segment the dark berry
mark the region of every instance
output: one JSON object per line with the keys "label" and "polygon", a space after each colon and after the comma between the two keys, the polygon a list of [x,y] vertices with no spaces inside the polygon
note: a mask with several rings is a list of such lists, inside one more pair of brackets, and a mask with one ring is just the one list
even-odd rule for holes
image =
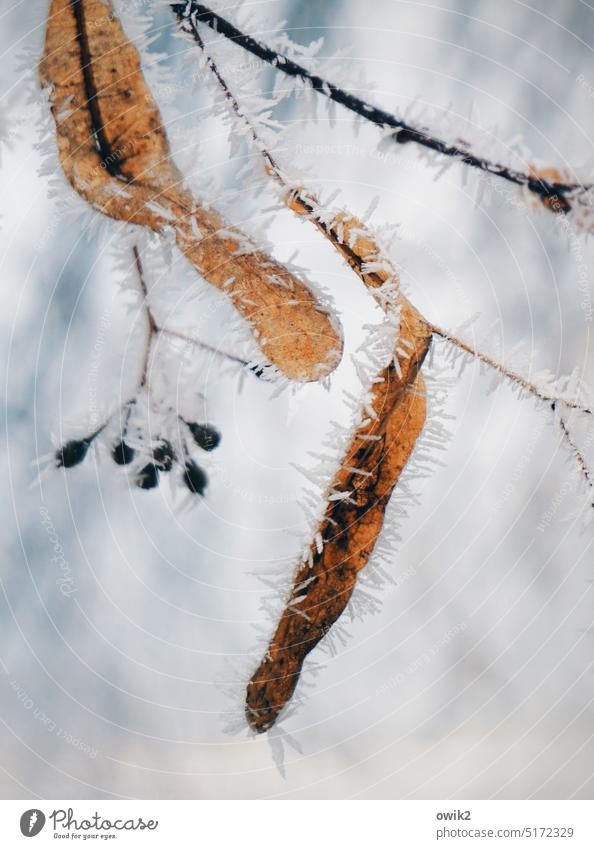
{"label": "dark berry", "polygon": [[208,483],[208,479],[206,473],[192,460],[188,460],[185,465],[183,480],[185,484],[192,493],[199,495],[203,495]]}
{"label": "dark berry", "polygon": [[154,465],[161,471],[167,472],[171,470],[175,457],[175,452],[170,442],[166,440],[162,440],[153,450],[152,454]]}
{"label": "dark berry", "polygon": [[217,448],[221,439],[220,434],[213,426],[206,424],[188,423],[189,428],[195,441],[199,447],[206,451],[211,451]]}
{"label": "dark berry", "polygon": [[81,440],[70,440],[63,445],[56,451],[55,458],[57,467],[69,468],[77,465],[85,459],[90,443],[86,438]]}
{"label": "dark berry", "polygon": [[112,448],[112,457],[116,464],[121,465],[127,465],[132,462],[135,456],[135,450],[122,439],[114,444]]}
{"label": "dark berry", "polygon": [[136,477],[136,485],[143,490],[149,490],[158,486],[159,480],[159,472],[155,465],[151,463],[142,468]]}

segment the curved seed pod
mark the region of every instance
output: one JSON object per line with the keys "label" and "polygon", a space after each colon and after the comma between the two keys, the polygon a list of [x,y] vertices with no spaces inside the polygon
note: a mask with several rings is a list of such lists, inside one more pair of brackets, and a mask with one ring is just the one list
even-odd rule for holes
{"label": "curved seed pod", "polygon": [[248,684],[246,698],[246,717],[251,729],[260,733],[270,729],[294,692],[305,658],[342,614],[353,592],[358,574],[367,564],[382,528],[386,506],[422,430],[426,411],[424,381],[419,369],[429,347],[431,330],[413,309],[404,308],[401,315],[401,336],[411,344],[411,357],[399,360],[399,370],[393,362],[382,371],[373,385],[371,405],[376,418],[367,417],[354,435],[342,464],[332,483],[326,510],[308,560],[298,568],[289,600],[263,660]]}
{"label": "curved seed pod", "polygon": [[49,88],[51,106],[57,132],[59,154],[62,167],[72,187],[95,208],[115,219],[145,226],[158,233],[173,228],[179,248],[204,278],[227,294],[252,327],[265,357],[289,378],[302,381],[318,379],[332,372],[341,358],[342,336],[331,318],[305,283],[263,252],[246,246],[247,239],[214,210],[196,202],[183,186],[183,179],[172,160],[160,114],[142,75],[138,52],[126,37],[109,0],[51,0],[44,50],[39,69],[42,84]]}

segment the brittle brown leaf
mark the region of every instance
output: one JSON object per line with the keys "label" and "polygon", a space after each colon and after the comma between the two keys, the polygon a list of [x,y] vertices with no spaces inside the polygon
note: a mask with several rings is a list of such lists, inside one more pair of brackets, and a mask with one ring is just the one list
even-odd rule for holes
{"label": "brittle brown leaf", "polygon": [[329,490],[326,510],[308,558],[297,570],[289,600],[262,661],[248,684],[246,698],[246,717],[251,729],[260,733],[270,729],[294,692],[305,658],[330,629],[343,612],[354,590],[358,574],[368,563],[383,525],[386,506],[424,425],[426,409],[424,381],[420,369],[430,343],[431,330],[413,309],[404,305],[401,314],[401,338],[410,348],[411,356],[400,358],[398,370],[393,361],[379,375],[373,385],[371,404],[375,417],[368,415],[355,433]]}
{"label": "brittle brown leaf", "polygon": [[252,327],[264,355],[287,377],[297,380],[316,380],[332,372],[340,360],[343,340],[334,322],[305,283],[263,252],[255,249],[246,251],[246,238],[212,209],[194,199],[184,186],[182,176],[173,162],[161,116],[143,77],[138,52],[127,38],[109,0],[52,0],[49,11],[44,52],[40,65],[41,82],[49,88],[52,113],[55,120],[60,161],[71,186],[95,208],[115,219],[147,227],[158,233],[173,229],[179,248],[204,278],[227,294]]}

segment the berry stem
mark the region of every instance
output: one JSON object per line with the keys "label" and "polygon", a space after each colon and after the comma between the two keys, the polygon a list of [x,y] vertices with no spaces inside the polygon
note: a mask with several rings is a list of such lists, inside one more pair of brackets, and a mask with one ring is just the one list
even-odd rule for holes
{"label": "berry stem", "polygon": [[204,342],[193,338],[182,332],[159,324],[150,305],[148,288],[145,281],[142,261],[136,244],[133,248],[134,261],[147,318],[147,337],[138,387],[143,388],[147,381],[150,358],[154,337],[161,333],[171,337],[180,339],[192,345],[209,351],[220,357],[230,360],[245,368],[250,368],[249,362],[237,356],[230,354]]}

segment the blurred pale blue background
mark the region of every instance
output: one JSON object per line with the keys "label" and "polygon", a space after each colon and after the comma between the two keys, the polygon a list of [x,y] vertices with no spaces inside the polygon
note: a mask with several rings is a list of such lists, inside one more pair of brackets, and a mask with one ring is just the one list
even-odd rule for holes
{"label": "blurred pale blue background", "polygon": [[[302,750],[285,749],[285,779],[276,768],[268,740],[225,731],[240,718],[243,687],[254,662],[255,624],[272,627],[259,605],[270,592],[252,571],[279,565],[289,577],[306,528],[298,502],[305,482],[293,467],[316,449],[334,418],[350,423],[340,392],[355,380],[347,357],[328,392],[316,386],[271,399],[271,390],[248,376],[240,394],[236,373],[218,374],[213,360],[196,360],[196,388],[207,387],[206,413],[223,431],[223,445],[210,462],[212,481],[207,502],[189,513],[177,511],[166,487],[151,495],[131,490],[104,455],[37,485],[31,460],[52,450],[51,435],[110,407],[130,377],[139,336],[122,304],[112,246],[123,238],[111,224],[87,239],[57,208],[37,144],[49,125],[34,89],[34,66],[41,46],[46,2],[24,6],[2,0],[1,187],[2,348],[6,411],[2,466],[2,565],[0,591],[1,796],[82,797],[587,797],[594,791],[592,636],[594,572],[591,529],[580,534],[572,466],[547,413],[502,386],[490,395],[491,378],[474,367],[442,373],[443,347],[435,349],[434,382],[446,388],[451,438],[431,476],[411,484],[419,500],[400,525],[402,540],[390,561],[400,586],[384,588],[381,612],[349,623],[350,637],[333,658],[319,649],[311,659],[322,666],[299,709],[282,726]],[[414,149],[378,151],[378,132],[338,110],[334,126],[320,103],[319,123],[303,123],[299,101],[283,106],[279,118],[293,122],[286,162],[299,163],[313,184],[344,190],[340,200],[360,215],[379,193],[373,224],[401,224],[401,239],[393,253],[410,296],[432,321],[453,328],[480,312],[468,333],[506,356],[524,341],[524,371],[572,371],[594,384],[591,316],[583,304],[592,297],[593,240],[573,239],[551,215],[519,209],[501,192],[477,198],[477,178],[455,166],[438,180]],[[270,28],[284,18],[291,38],[302,43],[324,36],[320,64],[348,48],[341,71],[331,73],[347,86],[367,85],[369,97],[444,131],[452,123],[504,159],[531,149],[535,160],[592,173],[593,11],[583,2],[447,2],[278,0],[248,4]],[[282,260],[300,247],[299,263],[335,296],[350,353],[366,338],[362,323],[377,319],[358,283],[314,232],[282,214],[272,223],[268,234]],[[203,118],[207,96],[181,88],[157,93],[185,169],[191,168],[196,144],[216,181],[234,185],[225,130],[220,121]],[[196,303],[183,300],[198,282],[176,255],[170,275],[182,294],[180,310],[209,338],[233,350],[229,308],[214,294]],[[41,510],[46,509],[73,576],[74,593],[65,598],[57,584],[60,574]],[[166,8],[156,15],[161,35],[152,50],[180,53]],[[237,223],[258,205],[248,188],[237,206]],[[179,80],[197,56],[168,62]]]}

